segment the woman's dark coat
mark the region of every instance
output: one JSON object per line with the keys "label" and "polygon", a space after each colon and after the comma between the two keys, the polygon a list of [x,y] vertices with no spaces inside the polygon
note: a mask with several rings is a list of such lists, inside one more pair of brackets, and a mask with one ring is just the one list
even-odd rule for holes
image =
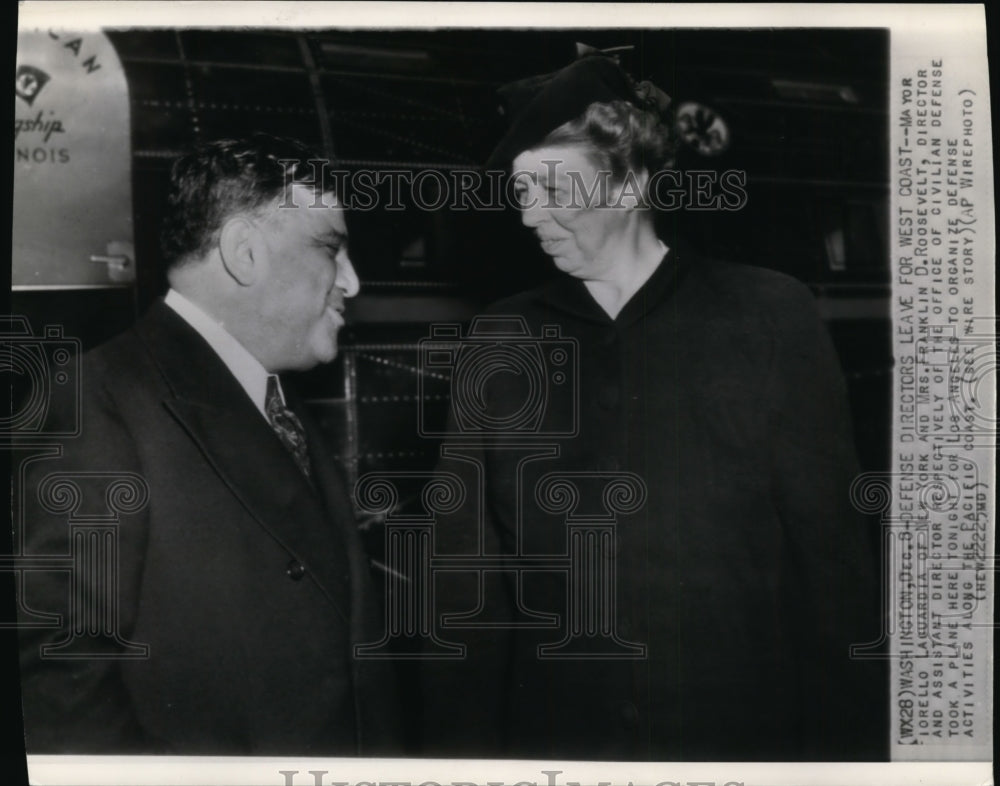
{"label": "woman's dark coat", "polygon": [[[481,517],[484,553],[506,553],[508,571],[483,573],[484,598],[475,572],[439,573],[435,605],[440,639],[468,645],[464,661],[427,663],[423,670],[428,751],[454,755],[576,759],[709,760],[867,759],[883,756],[885,692],[879,662],[851,660],[849,647],[879,639],[877,566],[864,520],[852,507],[848,489],[857,472],[846,392],[837,359],[808,289],[789,277],[759,268],[721,263],[673,251],[613,321],[593,300],[582,282],[568,277],[496,304],[488,314],[523,316],[533,337],[554,325],[559,335],[538,342],[547,378],[543,419],[488,437],[445,440],[470,461],[444,460],[442,468],[462,476],[470,494],[465,508],[436,522],[435,553],[477,553]],[[576,479],[582,495],[576,515],[601,511],[601,473],[630,472],[642,479],[647,497],[640,511],[616,516],[615,635],[623,642],[646,646],[643,658],[540,658],[538,646],[559,642],[567,634],[567,573],[557,568],[521,571],[519,610],[514,611],[515,555],[567,555],[567,515],[544,512],[534,492],[541,477],[551,473],[593,473]],[[524,375],[499,373],[483,382],[486,411],[511,418],[530,393]],[[559,628],[443,628],[441,615],[473,609],[484,605],[481,620],[537,620],[524,611],[559,615]],[[575,392],[553,381],[552,348],[576,341],[580,377]],[[533,450],[502,446],[512,440],[557,449],[558,455],[521,462]],[[485,513],[476,513],[477,462],[484,468]],[[594,655],[605,652],[606,638],[582,637]],[[475,419],[454,419],[455,433],[476,431]],[[574,436],[536,436],[562,431],[574,417],[579,431]],[[516,513],[519,498],[524,511],[519,544]],[[472,395],[452,406],[476,408]]]}

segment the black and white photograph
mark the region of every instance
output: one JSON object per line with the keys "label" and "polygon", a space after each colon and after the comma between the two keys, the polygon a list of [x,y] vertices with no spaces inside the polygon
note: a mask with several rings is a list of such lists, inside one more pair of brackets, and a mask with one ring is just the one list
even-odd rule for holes
{"label": "black and white photograph", "polygon": [[992,768],[996,380],[995,253],[990,109],[984,6],[663,6],[607,4],[22,2],[16,34],[11,288],[0,344],[8,407],[0,434],[11,470],[10,540],[0,544],[4,639],[17,729],[11,771],[33,784],[272,784],[282,786],[876,783],[985,783]]}

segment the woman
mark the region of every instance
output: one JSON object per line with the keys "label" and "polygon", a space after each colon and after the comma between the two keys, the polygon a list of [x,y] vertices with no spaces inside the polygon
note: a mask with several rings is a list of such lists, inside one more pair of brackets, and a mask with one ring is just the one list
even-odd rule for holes
{"label": "woman", "polygon": [[[475,487],[474,467],[483,471],[483,515],[469,511],[438,523],[437,552],[468,551],[469,538],[484,537],[482,553],[506,553],[505,593],[490,573],[482,590],[453,576],[438,583],[437,611],[479,610],[481,620],[506,622],[509,640],[485,626],[468,643],[468,660],[450,672],[463,705],[447,707],[434,687],[428,693],[430,711],[460,718],[464,728],[497,726],[498,734],[457,752],[533,758],[676,760],[866,759],[882,757],[884,693],[877,664],[851,661],[848,646],[878,637],[878,591],[863,522],[850,507],[848,489],[856,471],[845,391],[834,352],[805,286],[779,273],[700,258],[683,248],[675,233],[657,233],[647,191],[652,175],[669,162],[670,137],[653,103],[642,98],[626,75],[608,58],[590,57],[562,70],[523,101],[514,123],[491,160],[511,167],[522,220],[563,274],[551,283],[495,304],[488,313],[523,319],[545,356],[555,337],[576,347],[577,389],[567,394],[549,376],[539,422],[532,424],[532,445],[514,446],[519,433],[496,433],[446,467]],[[590,564],[584,591],[565,562],[573,521],[601,521],[612,536]],[[500,413],[525,395],[523,375],[498,373],[483,381],[482,405]],[[611,505],[602,491],[616,478],[632,479],[635,504]],[[574,484],[575,504],[552,502],[553,472]],[[585,606],[591,623],[577,627],[581,593],[602,582],[603,599]]]}
{"label": "woman", "polygon": [[[654,119],[621,100],[609,103],[592,103],[580,118],[562,125],[546,137],[537,148],[523,150],[512,162],[516,175],[514,189],[520,204],[523,223],[535,233],[544,251],[551,257],[559,270],[582,281],[593,298],[612,320],[659,265],[668,249],[657,237],[651,212],[642,208],[652,160],[662,163],[667,143]],[[597,147],[593,140],[605,137],[616,140],[611,146]]]}

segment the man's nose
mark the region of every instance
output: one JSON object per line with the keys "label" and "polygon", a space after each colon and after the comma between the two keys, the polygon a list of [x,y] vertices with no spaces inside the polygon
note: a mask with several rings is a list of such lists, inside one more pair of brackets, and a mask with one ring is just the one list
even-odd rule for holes
{"label": "man's nose", "polygon": [[360,287],[360,283],[355,270],[346,250],[341,250],[336,259],[337,267],[337,273],[335,281],[336,286],[342,291],[343,297],[348,298],[353,297],[358,294]]}

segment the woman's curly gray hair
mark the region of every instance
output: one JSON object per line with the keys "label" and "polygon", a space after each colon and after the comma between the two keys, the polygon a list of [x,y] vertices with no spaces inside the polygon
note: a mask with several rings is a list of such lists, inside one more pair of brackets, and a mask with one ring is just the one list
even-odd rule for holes
{"label": "woman's curly gray hair", "polygon": [[644,170],[650,175],[673,164],[675,141],[671,128],[662,122],[659,115],[622,99],[609,102],[593,102],[580,116],[561,125],[551,131],[537,147],[573,146],[582,148],[598,170],[609,171],[615,184],[623,183],[630,172],[636,174]]}

